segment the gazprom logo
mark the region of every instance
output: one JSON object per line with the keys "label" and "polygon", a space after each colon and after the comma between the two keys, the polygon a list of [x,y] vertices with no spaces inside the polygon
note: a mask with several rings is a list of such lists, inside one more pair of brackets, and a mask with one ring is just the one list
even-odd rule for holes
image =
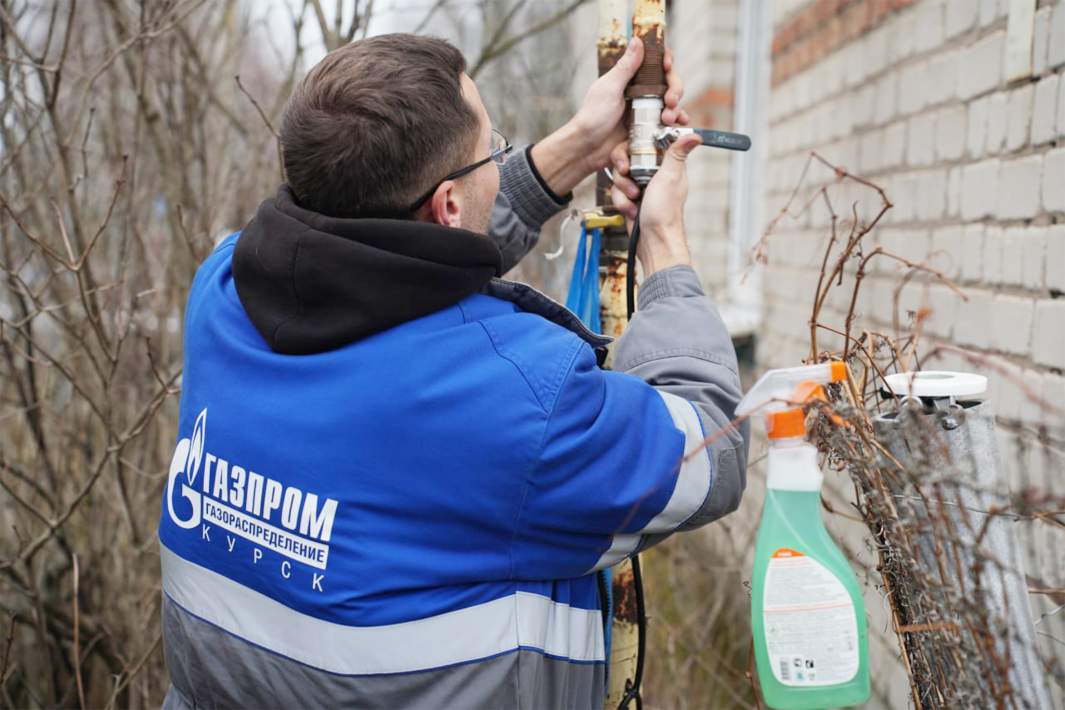
{"label": "gazprom logo", "polygon": [[[167,492],[167,510],[173,522],[181,528],[190,529],[200,524],[202,511],[201,494],[193,488],[200,469],[204,451],[207,409],[205,407],[199,414],[195,422],[191,439],[185,438],[178,441],[169,469]],[[183,519],[174,509],[174,488],[183,473],[185,477],[181,481],[181,496],[187,500],[191,508],[191,513]]]}
{"label": "gazprom logo", "polygon": [[[277,480],[206,449],[206,407],[197,415],[191,436],[178,441],[170,464],[166,497],[167,512],[175,526],[187,530],[200,527],[200,540],[210,543],[212,527],[219,528],[296,561],[321,569],[326,569],[331,536],[338,506],[338,501]],[[231,542],[227,549],[232,552],[236,542]],[[314,584],[320,586],[320,574]]]}

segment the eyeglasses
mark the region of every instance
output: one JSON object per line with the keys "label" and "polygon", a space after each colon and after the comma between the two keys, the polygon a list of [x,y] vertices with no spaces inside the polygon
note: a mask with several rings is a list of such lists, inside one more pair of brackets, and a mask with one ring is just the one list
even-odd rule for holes
{"label": "eyeglasses", "polygon": [[500,166],[504,164],[507,156],[513,149],[508,139],[500,132],[493,128],[491,134],[491,149],[488,157],[450,173],[440,180],[434,186],[408,207],[408,211],[412,213],[421,207],[433,194],[442,182],[460,178],[493,161]]}

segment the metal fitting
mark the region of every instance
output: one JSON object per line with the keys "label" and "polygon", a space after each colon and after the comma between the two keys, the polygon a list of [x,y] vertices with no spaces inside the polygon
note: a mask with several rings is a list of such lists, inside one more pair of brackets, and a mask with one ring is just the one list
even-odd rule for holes
{"label": "metal fitting", "polygon": [[656,135],[661,126],[661,114],[663,107],[663,100],[659,97],[642,97],[632,99],[632,119],[629,138],[630,175],[637,184],[644,186],[649,182],[657,170],[658,164],[658,149],[656,145]]}

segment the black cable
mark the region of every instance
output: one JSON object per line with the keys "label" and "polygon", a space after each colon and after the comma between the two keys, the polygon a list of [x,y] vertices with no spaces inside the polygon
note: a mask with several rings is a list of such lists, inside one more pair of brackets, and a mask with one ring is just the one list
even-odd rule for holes
{"label": "black cable", "polygon": [[[640,693],[646,648],[647,622],[642,574],[638,553],[630,558],[632,567],[637,619],[637,653],[636,666],[633,678],[626,681],[626,691],[618,706],[618,710],[626,710],[634,699],[636,710],[642,710],[642,698]],[[631,320],[636,305],[635,298],[635,269],[636,253],[640,235],[640,208],[638,207],[628,245],[626,279],[626,295],[627,319]]]}
{"label": "black cable", "polygon": [[629,240],[627,257],[626,284],[627,320],[631,320],[636,305],[635,296],[635,284],[636,256],[637,248],[640,236],[640,216],[642,206],[638,208]]}

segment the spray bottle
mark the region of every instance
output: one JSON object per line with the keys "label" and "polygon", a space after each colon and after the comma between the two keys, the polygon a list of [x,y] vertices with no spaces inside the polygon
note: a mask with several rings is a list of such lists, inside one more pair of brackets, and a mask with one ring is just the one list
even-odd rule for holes
{"label": "spray bottle", "polygon": [[752,627],[757,671],[765,702],[772,708],[797,710],[852,706],[866,701],[870,694],[866,620],[863,600],[856,576],[842,552],[828,534],[822,520],[820,494],[823,477],[817,463],[817,449],[806,440],[804,401],[826,398],[822,385],[847,379],[847,368],[841,361],[809,366],[771,370],[760,379],[737,406],[738,416],[764,411],[769,439],[767,492],[756,544],[752,590]]}

